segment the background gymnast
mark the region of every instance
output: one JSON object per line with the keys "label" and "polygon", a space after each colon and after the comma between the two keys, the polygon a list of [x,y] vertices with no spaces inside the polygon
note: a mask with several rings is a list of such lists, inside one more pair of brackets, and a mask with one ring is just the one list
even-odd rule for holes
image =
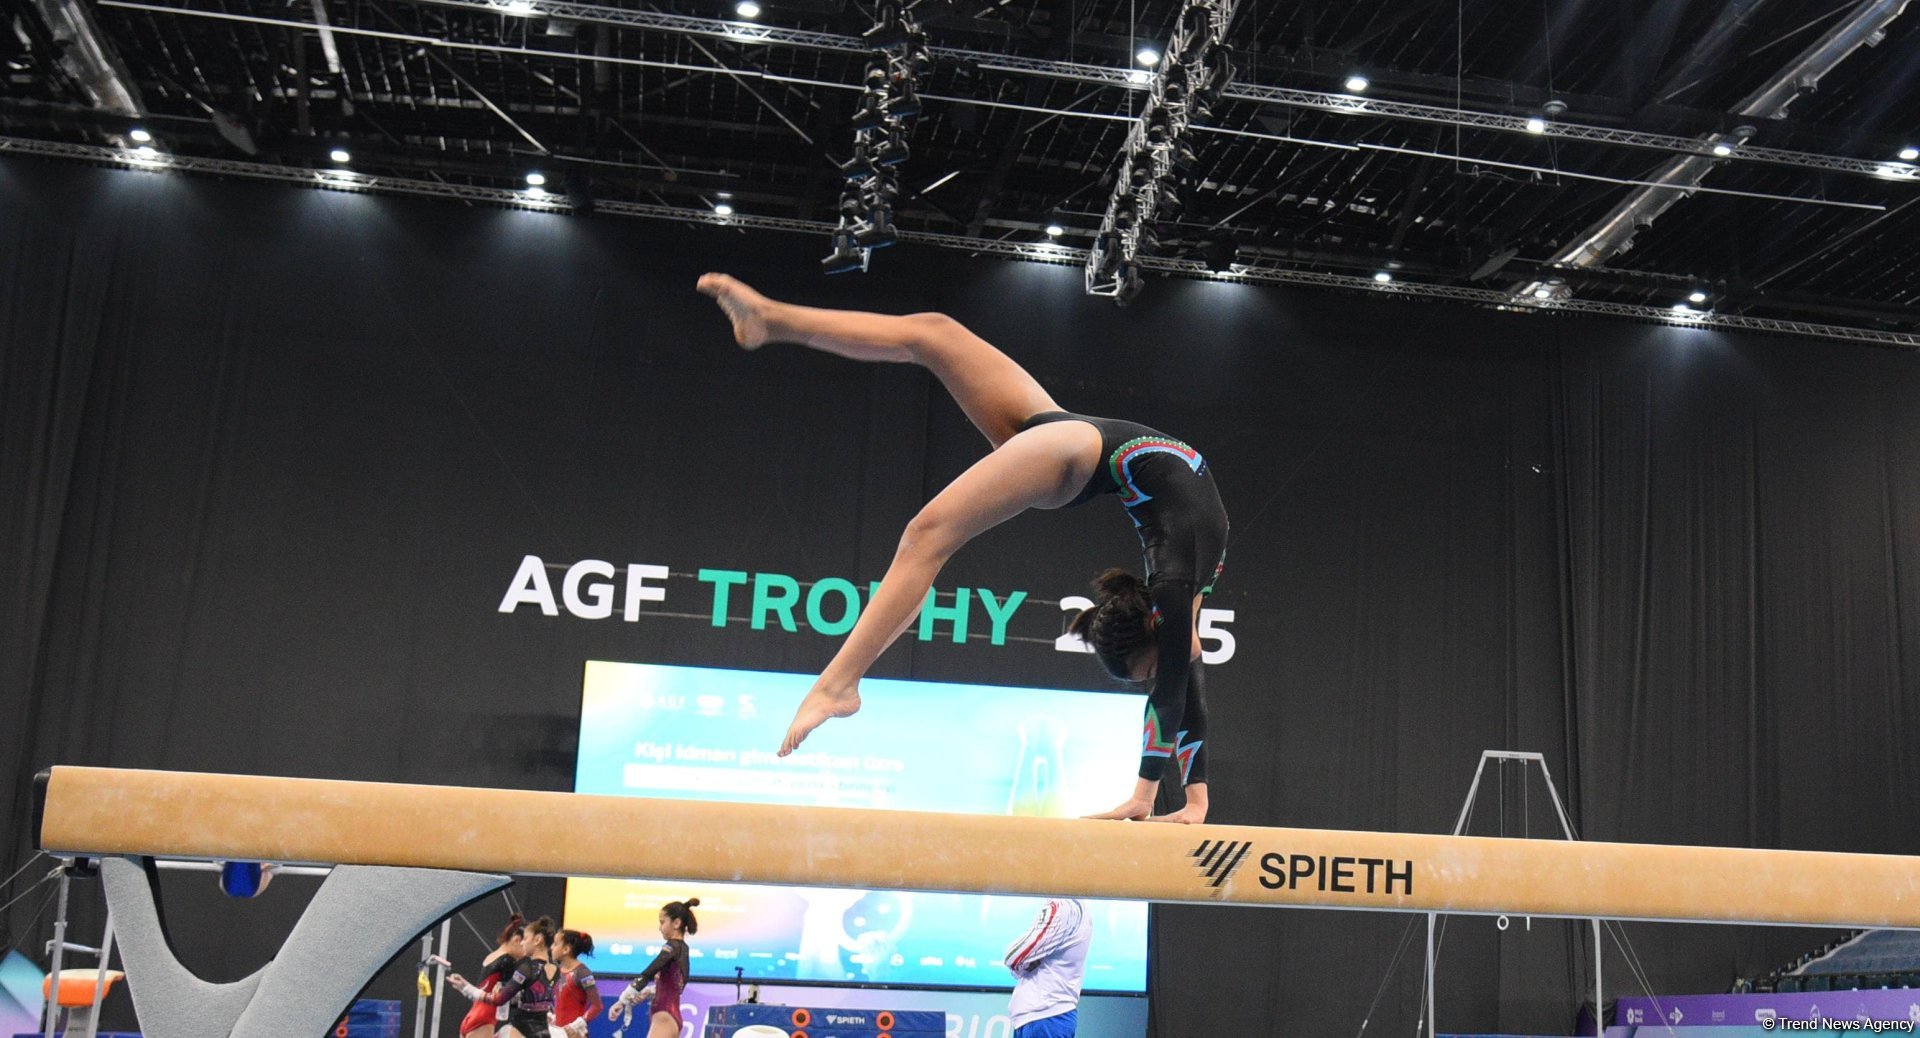
{"label": "background gymnast", "polygon": [[555,981],[557,969],[550,961],[554,924],[551,918],[543,916],[525,925],[523,936],[523,957],[505,981],[492,991],[482,991],[457,973],[448,975],[447,983],[472,1000],[507,1008],[507,1019],[497,1028],[500,1035],[512,1034],[518,1038],[545,1038],[549,1033],[548,1017],[554,1008]]}
{"label": "background gymnast", "polygon": [[860,361],[917,363],[934,373],[993,449],[927,503],[906,527],[891,565],[847,639],[801,703],[779,752],[789,755],[820,723],[858,711],[860,678],[915,618],[946,559],[972,538],[1027,509],[1071,507],[1103,494],[1118,494],[1143,544],[1146,580],[1116,568],[1097,579],[1095,606],[1076,617],[1070,628],[1088,641],[1109,673],[1125,681],[1151,681],[1137,783],[1123,804],[1094,818],[1148,819],[1167,762],[1178,761],[1187,804],[1157,821],[1200,822],[1207,816],[1206,719],[1195,618],[1223,565],[1229,524],[1208,464],[1191,446],[1135,423],[1066,413],[1021,365],[950,317],[932,312],[900,316],[807,307],[772,301],[729,275],[710,273],[699,278],[697,289],[716,300],[731,321],[736,341],[749,351],[769,342],[790,342]]}
{"label": "background gymnast", "polygon": [[642,1001],[650,1002],[648,1038],[677,1038],[681,1028],[680,997],[689,976],[689,946],[684,938],[697,932],[698,922],[691,909],[700,903],[698,898],[689,898],[685,902],[673,901],[663,905],[658,917],[663,946],[655,958],[623,991],[608,1013],[609,1017],[630,1017],[633,1006]]}
{"label": "background gymnast", "polygon": [[[509,978],[523,955],[524,918],[517,911],[509,919],[498,937],[495,948],[484,958],[476,987],[484,994],[490,994]],[[506,1020],[506,1009],[486,1001],[476,1001],[460,1024],[459,1031],[461,1038],[496,1038],[496,1026]]]}
{"label": "background gymnast", "polygon": [[603,1011],[594,974],[579,958],[593,954],[594,944],[590,935],[579,930],[563,929],[553,939],[553,954],[559,970],[551,1022],[562,1031],[567,1038],[586,1038],[589,1023]]}

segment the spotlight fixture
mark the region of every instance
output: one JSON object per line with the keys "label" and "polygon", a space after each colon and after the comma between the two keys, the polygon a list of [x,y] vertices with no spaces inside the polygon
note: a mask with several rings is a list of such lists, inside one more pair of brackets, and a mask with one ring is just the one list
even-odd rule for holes
{"label": "spotlight fixture", "polygon": [[1724,157],[1730,156],[1734,149],[1728,144],[1721,142],[1713,145],[1711,150],[1715,156]]}
{"label": "spotlight fixture", "polygon": [[860,102],[850,122],[854,140],[854,157],[839,166],[846,180],[842,190],[839,222],[833,234],[833,252],[821,261],[827,274],[867,270],[873,249],[891,246],[899,240],[893,207],[900,194],[898,168],[909,159],[908,132],[923,110],[916,79],[934,67],[925,32],[911,15],[914,4],[900,0],[881,0],[875,6],[874,25],[861,35],[870,50]]}
{"label": "spotlight fixture", "polygon": [[1909,145],[1901,149],[1898,153],[1899,159],[1910,162],[1920,160],[1920,146]]}
{"label": "spotlight fixture", "polygon": [[534,4],[528,0],[509,0],[503,7],[507,13],[524,16],[528,16],[537,12]]}
{"label": "spotlight fixture", "polygon": [[1224,35],[1233,18],[1235,0],[1184,0],[1165,46],[1138,47],[1134,56],[1138,67],[1128,70],[1128,80],[1148,93],[1147,103],[1139,107],[1111,171],[1111,193],[1097,229],[1087,228],[1092,240],[1082,274],[1086,293],[1109,298],[1123,306],[1145,288],[1141,259],[1156,252],[1163,241],[1191,256],[1200,243],[1179,241],[1184,235],[1179,221],[1191,196],[1186,189],[1196,175],[1192,127],[1209,122],[1234,71]]}
{"label": "spotlight fixture", "polygon": [[1044,229],[1047,236],[1054,239],[1061,237],[1065,232],[1065,227],[1059,222],[1057,218],[1050,218]]}
{"label": "spotlight fixture", "polygon": [[150,160],[158,158],[159,154],[158,150],[150,145],[143,145],[135,149],[135,154],[141,158]]}
{"label": "spotlight fixture", "polygon": [[723,201],[719,201],[713,207],[713,211],[717,216],[726,217],[733,215],[734,211],[734,207],[729,202]]}
{"label": "spotlight fixture", "polygon": [[526,183],[531,187],[543,187],[546,182],[546,178],[542,173],[536,172],[529,172],[525,177]]}
{"label": "spotlight fixture", "polygon": [[1709,296],[1707,292],[1703,290],[1696,289],[1689,294],[1688,299],[1690,303],[1698,305],[1707,302]]}
{"label": "spotlight fixture", "polygon": [[143,144],[150,143],[153,139],[151,133],[145,129],[140,127],[134,127],[128,134],[129,138],[137,143]]}
{"label": "spotlight fixture", "polygon": [[1527,118],[1525,125],[1526,130],[1530,133],[1535,134],[1544,134],[1547,128],[1547,123],[1545,119],[1538,116]]}
{"label": "spotlight fixture", "polygon": [[749,20],[757,19],[762,12],[762,6],[754,0],[739,0],[735,7],[735,12],[738,17]]}
{"label": "spotlight fixture", "polygon": [[856,244],[853,231],[843,219],[842,225],[832,236],[832,253],[821,260],[824,273],[830,275],[866,270],[867,253]]}
{"label": "spotlight fixture", "polygon": [[1353,74],[1346,79],[1344,85],[1347,91],[1353,93],[1363,93],[1370,87],[1370,81],[1366,76],[1359,74]]}
{"label": "spotlight fixture", "polygon": [[1392,274],[1386,271],[1380,271],[1373,274],[1373,279],[1376,283],[1385,284],[1392,282],[1393,278]]}
{"label": "spotlight fixture", "polygon": [[337,147],[330,150],[329,157],[333,162],[343,164],[351,161],[351,155],[346,149]]}

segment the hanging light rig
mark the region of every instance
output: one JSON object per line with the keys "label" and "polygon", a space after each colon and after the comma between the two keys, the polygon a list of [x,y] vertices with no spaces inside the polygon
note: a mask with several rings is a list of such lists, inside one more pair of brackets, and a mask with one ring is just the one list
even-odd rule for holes
{"label": "hanging light rig", "polygon": [[1163,228],[1178,220],[1184,209],[1182,194],[1191,184],[1196,158],[1189,127],[1209,119],[1232,75],[1230,49],[1225,42],[1235,0],[1187,0],[1170,43],[1154,68],[1148,87],[1149,100],[1139,119],[1131,125],[1116,171],[1113,193],[1084,266],[1086,292],[1092,295],[1110,297],[1124,307],[1145,287],[1138,261],[1153,252]]}
{"label": "hanging light rig", "polygon": [[925,33],[910,16],[912,4],[885,1],[878,5],[875,25],[861,35],[871,50],[864,78],[865,88],[851,124],[855,136],[853,157],[840,167],[845,179],[838,207],[838,224],[832,236],[832,252],[821,261],[826,275],[867,270],[873,250],[890,246],[898,241],[893,208],[900,195],[898,168],[909,158],[908,132],[922,110],[917,88],[919,77],[931,69],[932,61]]}

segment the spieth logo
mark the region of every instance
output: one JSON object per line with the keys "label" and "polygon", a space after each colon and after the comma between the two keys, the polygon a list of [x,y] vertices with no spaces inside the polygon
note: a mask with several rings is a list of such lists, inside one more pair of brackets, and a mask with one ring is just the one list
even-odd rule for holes
{"label": "spieth logo", "polygon": [[1196,867],[1212,888],[1220,888],[1242,864],[1251,849],[1251,843],[1242,841],[1205,841],[1190,853]]}

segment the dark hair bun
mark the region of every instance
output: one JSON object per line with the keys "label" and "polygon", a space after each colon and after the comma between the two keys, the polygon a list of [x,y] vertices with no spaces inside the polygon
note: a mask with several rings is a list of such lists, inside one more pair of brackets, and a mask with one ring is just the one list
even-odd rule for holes
{"label": "dark hair bun", "polygon": [[1116,567],[1107,570],[1094,579],[1094,586],[1102,598],[1114,597],[1133,594],[1146,595],[1147,587],[1144,581],[1130,571]]}
{"label": "dark hair bun", "polygon": [[699,906],[701,903],[699,898],[696,897],[685,900],[684,904],[690,908]]}
{"label": "dark hair bun", "polygon": [[1103,666],[1116,680],[1131,681],[1131,663],[1134,656],[1152,645],[1152,599],[1147,584],[1132,572],[1119,568],[1112,568],[1097,576],[1093,582],[1096,604],[1075,614],[1068,623],[1067,632],[1079,637],[1091,645]]}

